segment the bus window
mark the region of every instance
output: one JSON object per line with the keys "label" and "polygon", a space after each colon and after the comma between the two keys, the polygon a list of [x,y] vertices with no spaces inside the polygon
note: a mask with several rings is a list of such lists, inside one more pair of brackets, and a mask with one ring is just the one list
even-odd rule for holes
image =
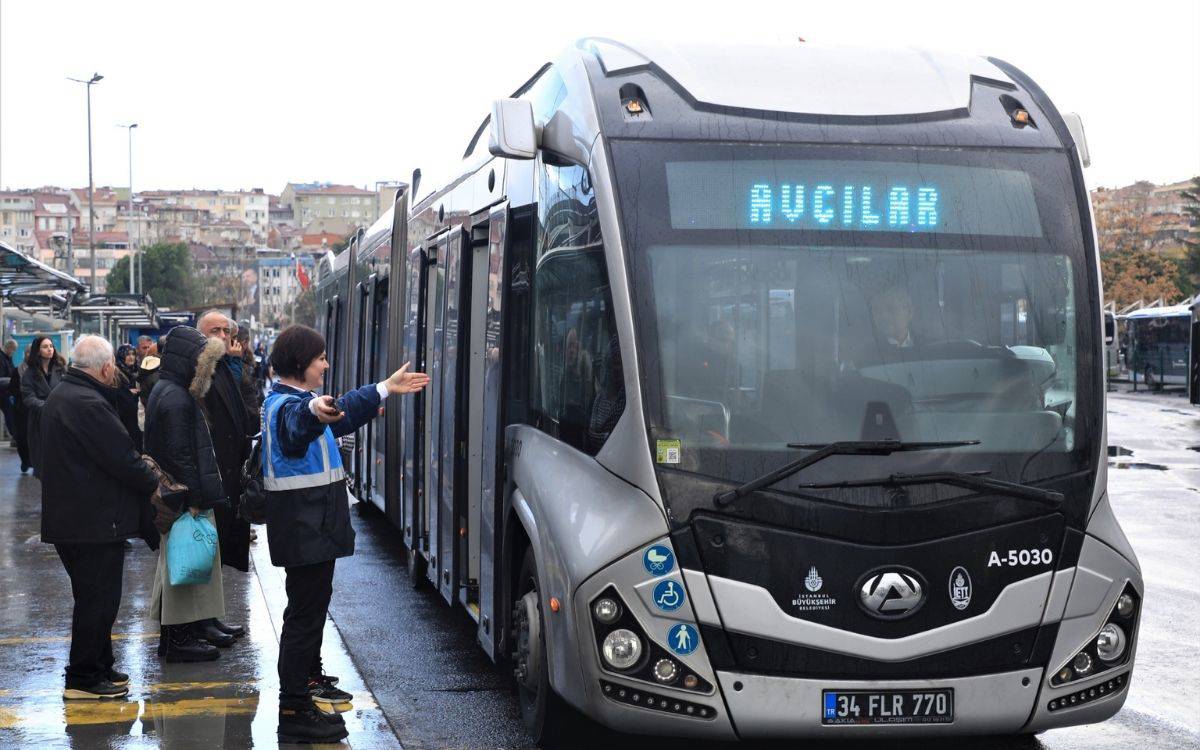
{"label": "bus window", "polygon": [[531,408],[536,426],[592,456],[600,450],[624,408],[624,382],[609,285],[594,196],[585,168],[577,166],[559,167],[543,163],[539,176],[538,235],[533,281],[533,306]]}

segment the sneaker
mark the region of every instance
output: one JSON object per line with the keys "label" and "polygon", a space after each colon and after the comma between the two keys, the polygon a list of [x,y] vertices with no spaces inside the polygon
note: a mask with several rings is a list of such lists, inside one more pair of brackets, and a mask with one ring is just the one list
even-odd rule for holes
{"label": "sneaker", "polygon": [[328,720],[316,707],[311,705],[292,708],[280,705],[277,735],[279,743],[326,743],[337,742],[349,736],[345,724]]}
{"label": "sneaker", "polygon": [[329,705],[350,703],[353,699],[353,695],[345,691],[339,689],[333,685],[325,683],[316,678],[309,680],[308,689],[314,703]]}
{"label": "sneaker", "polygon": [[110,667],[107,671],[107,680],[114,685],[119,687],[128,685],[129,681],[129,675],[115,670]]}
{"label": "sneaker", "polygon": [[106,679],[103,679],[87,687],[76,683],[68,682],[63,694],[64,700],[85,700],[116,699],[125,697],[128,692],[127,686],[118,686]]}
{"label": "sneaker", "polygon": [[326,674],[322,671],[321,673],[310,676],[310,681],[314,680],[318,681],[327,686],[333,686],[339,684],[339,677]]}

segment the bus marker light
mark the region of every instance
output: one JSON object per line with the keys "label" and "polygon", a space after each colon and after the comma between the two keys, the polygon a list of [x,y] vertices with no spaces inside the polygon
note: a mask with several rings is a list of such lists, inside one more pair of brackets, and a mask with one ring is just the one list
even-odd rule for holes
{"label": "bus marker light", "polygon": [[666,684],[671,684],[677,679],[679,671],[675,662],[669,659],[659,659],[654,666],[654,674],[655,678],[659,683]]}
{"label": "bus marker light", "polygon": [[552,596],[549,601],[551,611],[555,613],[559,612],[561,608],[561,604],[558,598]]}
{"label": "bus marker light", "polygon": [[690,674],[685,676],[682,683],[685,688],[690,689],[695,689],[698,684],[698,679],[696,675]]}

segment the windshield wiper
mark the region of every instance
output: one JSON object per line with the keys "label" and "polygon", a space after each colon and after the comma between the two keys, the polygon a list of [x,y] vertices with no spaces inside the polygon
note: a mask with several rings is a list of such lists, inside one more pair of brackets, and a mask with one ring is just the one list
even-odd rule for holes
{"label": "windshield wiper", "polygon": [[935,442],[903,442],[895,440],[873,441],[844,441],[827,444],[812,444],[788,443],[786,447],[815,451],[778,469],[728,491],[716,493],[713,498],[714,506],[723,507],[739,498],[789,477],[831,456],[838,455],[861,455],[882,456],[898,452],[919,451],[978,445],[980,441],[976,440]]}
{"label": "windshield wiper", "polygon": [[934,484],[945,484],[971,490],[988,491],[1007,496],[1039,503],[1054,508],[1061,506],[1065,496],[1059,492],[983,476],[973,473],[943,471],[920,474],[895,473],[887,477],[871,479],[849,480],[837,482],[800,485],[805,489],[824,489],[881,486],[908,486]]}

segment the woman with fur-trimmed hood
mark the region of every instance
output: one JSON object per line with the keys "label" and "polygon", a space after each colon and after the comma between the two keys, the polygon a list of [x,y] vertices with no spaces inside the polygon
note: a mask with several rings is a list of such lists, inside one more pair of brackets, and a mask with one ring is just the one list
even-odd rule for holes
{"label": "woman with fur-trimmed hood", "polygon": [[[202,402],[210,387],[217,364],[225,354],[224,342],[205,338],[195,327],[179,326],[170,331],[161,359],[160,375],[146,406],[145,431],[146,451],[171,478],[188,489],[179,499],[177,512],[205,513],[213,521],[213,507],[227,502]],[[161,625],[159,653],[168,662],[204,661],[219,658],[216,645],[227,646],[234,640],[210,626],[213,619],[225,616],[219,549],[208,584],[171,586],[167,572],[167,538],[163,536],[151,602],[151,612],[159,617]]]}

